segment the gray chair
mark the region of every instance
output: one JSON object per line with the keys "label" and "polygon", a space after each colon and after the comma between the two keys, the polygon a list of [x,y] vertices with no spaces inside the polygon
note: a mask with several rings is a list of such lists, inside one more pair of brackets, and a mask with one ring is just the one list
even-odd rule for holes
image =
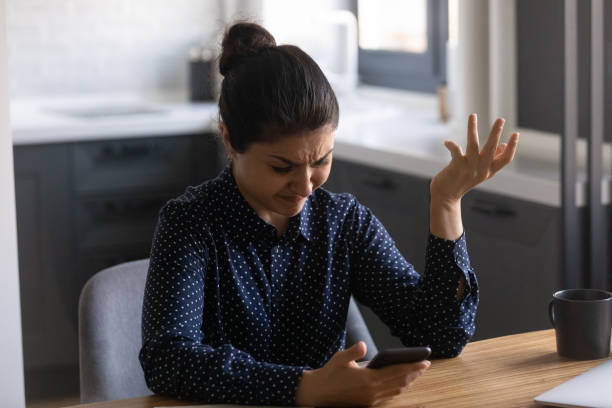
{"label": "gray chair", "polygon": [[[82,289],[79,302],[79,329],[80,395],[82,403],[142,396],[152,394],[146,385],[138,357],[141,346],[141,316],[145,282],[150,259],[123,263],[103,270],[92,276]],[[365,359],[370,359],[376,354],[377,350],[355,301],[351,298],[347,319],[347,347],[360,340],[366,341],[368,352]]]}

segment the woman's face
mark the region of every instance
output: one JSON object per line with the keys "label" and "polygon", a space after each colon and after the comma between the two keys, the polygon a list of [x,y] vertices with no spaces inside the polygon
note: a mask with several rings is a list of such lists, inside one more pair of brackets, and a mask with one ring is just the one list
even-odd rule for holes
{"label": "woman's face", "polygon": [[221,123],[220,127],[225,145],[232,157],[234,174],[238,187],[247,201],[264,221],[274,224],[274,221],[294,216],[300,212],[308,196],[326,181],[330,172],[334,140],[332,128],[327,126],[314,131],[302,132],[279,138],[272,142],[262,142],[252,143],[244,153],[238,153],[231,147],[225,126]]}

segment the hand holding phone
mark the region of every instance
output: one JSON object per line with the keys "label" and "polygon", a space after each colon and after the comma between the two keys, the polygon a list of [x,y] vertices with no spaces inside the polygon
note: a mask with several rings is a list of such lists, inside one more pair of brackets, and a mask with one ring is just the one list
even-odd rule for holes
{"label": "hand holding phone", "polygon": [[427,359],[431,353],[431,349],[428,347],[408,347],[406,348],[399,348],[382,350],[370,361],[366,367],[375,369],[394,364],[404,364],[422,361]]}
{"label": "hand holding phone", "polygon": [[[367,350],[365,342],[360,341],[352,346],[337,352],[321,367],[317,369],[304,371],[296,393],[296,405],[305,406],[374,406],[373,401],[385,401],[401,393],[421,375],[423,374],[430,364],[422,360],[428,356],[430,352],[429,348],[421,348],[397,351],[387,350],[381,351],[371,362],[372,367],[401,363],[385,369],[363,370],[365,362],[355,363],[365,357]],[[407,361],[420,361],[413,364],[401,364]]]}

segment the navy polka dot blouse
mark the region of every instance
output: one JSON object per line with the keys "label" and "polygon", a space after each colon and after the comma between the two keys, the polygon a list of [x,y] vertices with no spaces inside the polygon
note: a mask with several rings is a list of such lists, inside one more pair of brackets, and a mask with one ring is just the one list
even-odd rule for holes
{"label": "navy polka dot blouse", "polygon": [[[152,391],[177,398],[213,403],[293,405],[302,371],[323,366],[334,353],[345,348],[345,324],[351,293],[359,301],[370,307],[406,346],[430,345],[434,357],[449,357],[458,355],[473,334],[478,295],[477,281],[469,262],[464,235],[454,242],[429,235],[424,275],[420,275],[402,256],[388,233],[371,211],[349,194],[334,194],[321,188],[312,193],[299,214],[291,218],[285,235],[277,237],[276,228],[259,218],[240,193],[228,165],[217,178],[189,188],[182,196],[168,202],[161,211],[154,237],[144,299],[142,325],[143,346],[139,355],[147,383]],[[461,280],[465,287],[462,296],[456,298]]]}

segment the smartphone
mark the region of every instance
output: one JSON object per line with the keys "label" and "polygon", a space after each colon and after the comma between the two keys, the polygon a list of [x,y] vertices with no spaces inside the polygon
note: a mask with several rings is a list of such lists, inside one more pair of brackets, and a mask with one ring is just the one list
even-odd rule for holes
{"label": "smartphone", "polygon": [[399,348],[382,350],[368,363],[367,368],[380,368],[394,364],[401,364],[419,362],[427,359],[431,353],[431,349],[428,347],[409,347],[407,348]]}

